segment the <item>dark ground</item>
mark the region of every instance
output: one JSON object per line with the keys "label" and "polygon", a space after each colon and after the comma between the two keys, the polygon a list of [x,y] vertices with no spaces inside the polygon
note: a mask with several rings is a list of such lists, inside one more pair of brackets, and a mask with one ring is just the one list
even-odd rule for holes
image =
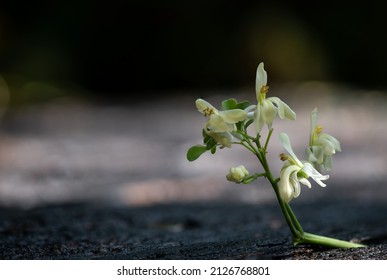
{"label": "dark ground", "polygon": [[174,204],[135,208],[80,204],[57,205],[42,207],[30,210],[0,209],[0,259],[7,259],[279,259],[283,260],[290,259],[387,259],[387,225],[385,221],[386,205],[357,205],[349,202],[341,203],[336,201],[328,204],[324,202],[319,203],[319,208],[312,205],[302,205],[296,208],[305,230],[318,234],[360,242],[370,245],[366,248],[352,249],[331,249],[307,246],[292,246],[290,239],[290,234],[276,205],[255,206],[239,204]]}
{"label": "dark ground", "polygon": [[[188,147],[199,143],[203,119],[194,107],[194,100],[199,94],[128,106],[117,105],[97,106],[70,100],[60,100],[55,103],[31,105],[7,113],[1,122],[0,141],[0,259],[387,259],[387,188],[386,183],[387,157],[385,151],[387,135],[386,97],[378,95],[333,95],[316,89],[335,92],[334,88],[313,85],[313,96],[308,88],[289,99],[289,104],[298,113],[296,129],[292,129],[293,122],[277,121],[275,130],[289,132],[295,153],[303,151],[309,128],[309,112],[317,106],[328,132],[340,139],[343,151],[334,158],[334,169],[325,189],[313,184],[312,189],[303,188],[300,197],[292,201],[292,206],[304,229],[308,232],[348,240],[359,241],[370,246],[366,248],[344,250],[292,245],[289,232],[272,192],[263,179],[247,186],[231,184],[224,179],[229,167],[244,164],[251,170],[257,167],[254,158],[237,149],[225,149],[213,156],[205,156],[191,164],[184,158]],[[268,155],[274,172],[278,173],[281,163],[277,157],[282,151],[275,136]],[[209,100],[219,105],[219,96]]]}

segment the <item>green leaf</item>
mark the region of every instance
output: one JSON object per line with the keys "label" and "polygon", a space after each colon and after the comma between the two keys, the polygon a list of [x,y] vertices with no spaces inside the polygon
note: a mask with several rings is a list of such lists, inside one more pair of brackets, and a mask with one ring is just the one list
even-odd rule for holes
{"label": "green leaf", "polygon": [[202,145],[194,145],[196,146],[192,146],[187,152],[187,157],[188,161],[193,161],[200,157],[201,155],[207,151],[207,147]]}
{"label": "green leaf", "polygon": [[247,108],[250,104],[250,102],[249,101],[245,101],[238,103],[236,99],[234,98],[230,98],[232,99],[224,100],[222,103],[222,110],[226,110],[239,109],[243,110]]}
{"label": "green leaf", "polygon": [[248,101],[244,101],[240,103],[237,103],[235,108],[237,109],[241,109],[243,110],[247,108],[249,105],[250,107],[250,102]]}
{"label": "green leaf", "polygon": [[225,99],[222,103],[222,110],[229,110],[236,109],[237,104],[237,100],[233,98],[230,99],[226,100]]}
{"label": "green leaf", "polygon": [[216,146],[217,144],[217,143],[214,138],[210,137],[206,142],[206,144],[205,142],[207,150],[209,150]]}

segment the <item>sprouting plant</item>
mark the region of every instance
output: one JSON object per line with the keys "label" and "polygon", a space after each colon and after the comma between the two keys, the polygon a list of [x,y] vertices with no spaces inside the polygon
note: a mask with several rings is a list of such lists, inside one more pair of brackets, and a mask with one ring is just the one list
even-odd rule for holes
{"label": "sprouting plant", "polygon": [[[269,89],[267,82],[267,74],[264,68],[264,64],[260,63],[257,69],[256,78],[256,93],[257,105],[252,105],[247,101],[238,103],[236,99],[229,99],[222,102],[222,110],[219,110],[203,99],[196,99],[197,110],[207,118],[203,130],[203,145],[192,146],[187,153],[187,160],[193,161],[209,150],[213,155],[218,148],[232,148],[232,145],[240,145],[253,153],[263,168],[262,172],[252,174],[242,165],[231,168],[226,177],[231,182],[248,184],[260,177],[265,177],[272,186],[283,214],[291,232],[293,244],[314,244],[339,248],[365,247],[364,245],[305,232],[301,226],[290,206],[290,201],[301,194],[301,184],[311,188],[310,178],[323,188],[327,185],[323,182],[329,179],[329,175],[324,175],[319,172],[332,170],[332,156],[341,149],[339,141],[331,135],[322,133],[323,127],[317,124],[318,113],[316,108],[311,112],[311,128],[309,142],[307,149],[307,161],[300,161],[292,149],[289,137],[286,133],[279,133],[279,139],[286,153],[280,154],[280,159],[284,162],[279,177],[274,177],[267,160],[268,146],[273,133],[273,123],[277,115],[282,119],[296,120],[296,114],[289,106],[277,97],[266,97]],[[266,124],[268,131],[267,136],[264,140],[261,133]],[[248,128],[252,124],[256,134],[251,135]]]}

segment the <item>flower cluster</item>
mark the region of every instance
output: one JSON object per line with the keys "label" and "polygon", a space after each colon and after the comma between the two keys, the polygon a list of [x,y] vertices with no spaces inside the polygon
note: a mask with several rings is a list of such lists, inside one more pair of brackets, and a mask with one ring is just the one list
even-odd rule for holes
{"label": "flower cluster", "polygon": [[256,91],[257,105],[252,105],[242,109],[232,109],[220,111],[208,102],[202,99],[196,99],[196,106],[198,111],[208,118],[203,130],[208,135],[214,138],[222,146],[231,148],[233,136],[236,136],[237,128],[236,123],[242,122],[253,118],[254,127],[258,135],[263,128],[265,123],[270,129],[274,120],[277,115],[282,119],[296,120],[296,113],[285,103],[280,99],[276,97],[265,98],[269,88],[267,85],[267,73],[264,69],[264,64],[260,63],[257,69],[256,78]]}
{"label": "flower cluster", "polygon": [[[195,160],[203,153],[209,150],[214,154],[217,146],[231,148],[233,144],[241,144],[257,155],[262,162],[263,155],[261,153],[266,153],[268,138],[264,147],[260,146],[259,139],[261,133],[266,124],[271,136],[273,122],[277,116],[282,119],[296,120],[296,113],[278,97],[267,97],[269,89],[267,82],[267,73],[264,68],[264,64],[260,62],[256,74],[256,104],[252,105],[247,102],[238,103],[235,99],[226,100],[222,104],[222,110],[219,110],[203,99],[196,99],[196,106],[198,110],[207,120],[203,128],[204,144],[191,147],[187,154],[189,160]],[[300,161],[293,151],[288,135],[280,132],[280,141],[287,153],[280,156],[284,163],[281,169],[278,186],[280,195],[284,202],[288,202],[299,196],[301,191],[300,183],[310,188],[311,184],[308,179],[312,179],[322,187],[326,186],[322,181],[327,180],[330,176],[321,174],[321,170],[330,171],[332,167],[332,156],[341,149],[339,141],[331,135],[322,133],[323,127],[317,124],[318,114],[316,109],[311,112],[311,127],[309,145],[307,149],[307,161]],[[227,179],[233,182],[240,183],[246,181],[250,182],[260,176],[256,175],[250,176],[245,180],[249,174],[246,168],[241,165],[230,169]],[[247,127],[252,124],[255,128],[256,136],[252,137],[247,134]],[[252,146],[251,140],[259,146],[257,150]],[[268,175],[261,173],[262,177]]]}
{"label": "flower cluster", "polygon": [[[235,99],[223,100],[220,111],[204,99],[196,99],[196,108],[206,119],[202,132],[203,144],[192,146],[187,153],[187,160],[193,161],[209,150],[213,154],[220,148],[230,148],[234,145],[240,145],[252,152],[261,164],[263,171],[259,173],[251,173],[242,165],[230,168],[226,177],[229,182],[248,184],[260,177],[265,177],[272,186],[292,235],[293,244],[310,244],[341,248],[365,247],[364,245],[305,232],[298,221],[290,206],[291,200],[300,196],[302,184],[310,188],[312,180],[321,187],[326,187],[325,181],[329,179],[329,175],[325,175],[321,173],[332,169],[332,157],[341,150],[340,142],[334,137],[323,132],[323,126],[317,123],[318,119],[317,109],[313,110],[311,114],[309,142],[306,152],[307,160],[302,162],[293,151],[289,137],[286,133],[279,133],[279,140],[286,152],[280,154],[280,159],[284,162],[277,178],[272,173],[267,158],[269,144],[273,131],[273,122],[277,116],[282,119],[295,120],[297,115],[287,104],[277,97],[267,97],[269,89],[267,82],[267,74],[264,68],[264,64],[260,62],[256,74],[256,102],[252,105],[247,101],[239,102]],[[254,126],[255,134],[251,135],[249,125]],[[266,126],[269,132],[265,135],[261,134]]]}

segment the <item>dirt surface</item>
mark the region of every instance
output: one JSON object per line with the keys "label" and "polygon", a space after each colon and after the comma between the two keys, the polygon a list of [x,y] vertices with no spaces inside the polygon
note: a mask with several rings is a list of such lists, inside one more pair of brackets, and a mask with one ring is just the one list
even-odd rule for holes
{"label": "dirt surface", "polygon": [[295,208],[305,228],[311,232],[364,243],[370,247],[355,249],[333,249],[305,246],[292,246],[290,238],[290,234],[276,205],[268,205],[256,206],[241,204],[177,204],[135,208],[82,204],[57,205],[38,208],[32,210],[0,209],[0,259],[7,259],[351,259],[387,259],[387,225],[385,221],[386,205],[356,205],[352,203],[329,203],[319,202],[312,205],[301,205]]}

